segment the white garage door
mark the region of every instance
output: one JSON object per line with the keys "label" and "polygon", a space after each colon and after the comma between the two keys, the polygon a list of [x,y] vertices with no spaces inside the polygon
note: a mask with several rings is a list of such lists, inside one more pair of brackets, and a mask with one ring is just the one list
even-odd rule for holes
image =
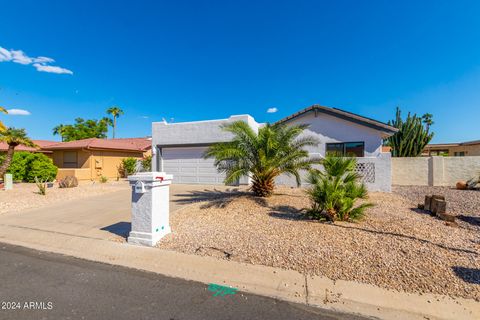
{"label": "white garage door", "polygon": [[207,147],[185,147],[187,148],[178,147],[174,148],[162,148],[163,170],[169,174],[173,174],[174,179],[173,183],[194,184],[223,184],[225,175],[217,172],[216,168],[214,166],[214,159],[203,159],[203,154]]}

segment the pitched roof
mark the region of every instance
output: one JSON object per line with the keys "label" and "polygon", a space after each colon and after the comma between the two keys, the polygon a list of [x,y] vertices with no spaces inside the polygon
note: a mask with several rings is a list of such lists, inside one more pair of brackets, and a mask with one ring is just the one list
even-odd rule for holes
{"label": "pitched roof", "polygon": [[[51,153],[51,151],[41,149],[44,147],[44,146],[54,144],[59,142],[54,141],[42,140],[31,140],[38,146],[36,147],[29,147],[22,145],[16,146],[15,151],[37,152],[46,153]],[[4,152],[8,150],[8,144],[4,142],[0,142],[0,152]]]}
{"label": "pitched roof", "polygon": [[43,147],[43,149],[50,150],[78,149],[85,149],[90,150],[94,149],[109,150],[132,151],[144,152],[151,148],[151,138],[130,138],[108,139],[91,138],[89,139],[85,139],[73,141],[66,142],[62,142],[50,145]]}
{"label": "pitched roof", "polygon": [[425,147],[427,148],[432,148],[445,147],[460,146],[475,145],[480,144],[480,140],[474,140],[472,141],[461,142],[453,143],[447,143],[429,144]]}
{"label": "pitched roof", "polygon": [[276,122],[279,123],[287,122],[304,114],[310,112],[318,112],[327,114],[333,116],[362,125],[378,130],[391,134],[397,133],[398,129],[385,123],[369,118],[365,117],[346,111],[337,108],[333,108],[317,105],[313,105],[288,116]]}
{"label": "pitched roof", "polygon": [[37,146],[41,148],[51,145],[59,143],[58,141],[44,140],[32,140]]}

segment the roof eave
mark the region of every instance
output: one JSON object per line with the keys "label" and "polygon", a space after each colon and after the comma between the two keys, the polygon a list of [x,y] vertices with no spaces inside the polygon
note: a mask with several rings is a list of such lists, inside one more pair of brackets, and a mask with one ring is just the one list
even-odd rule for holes
{"label": "roof eave", "polygon": [[393,127],[387,124],[371,119],[360,116],[340,109],[334,108],[330,108],[318,105],[312,105],[278,121],[275,123],[284,123],[292,120],[302,115],[312,111],[315,112],[319,112],[340,118],[344,120],[352,122],[372,128],[376,130],[384,132],[388,135],[392,135],[398,132],[398,128]]}

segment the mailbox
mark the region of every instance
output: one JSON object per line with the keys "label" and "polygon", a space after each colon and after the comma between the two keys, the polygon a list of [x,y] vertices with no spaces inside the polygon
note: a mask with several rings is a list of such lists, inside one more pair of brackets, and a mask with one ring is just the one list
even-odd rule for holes
{"label": "mailbox", "polygon": [[134,189],[135,193],[141,193],[141,194],[145,193],[145,183],[141,181],[137,181],[135,184],[135,185]]}
{"label": "mailbox", "polygon": [[174,177],[163,172],[142,172],[128,177],[128,180],[132,188],[131,199],[132,197],[131,212],[132,217],[131,231],[127,240],[131,244],[154,246],[162,237],[171,232],[169,222],[169,187]]}

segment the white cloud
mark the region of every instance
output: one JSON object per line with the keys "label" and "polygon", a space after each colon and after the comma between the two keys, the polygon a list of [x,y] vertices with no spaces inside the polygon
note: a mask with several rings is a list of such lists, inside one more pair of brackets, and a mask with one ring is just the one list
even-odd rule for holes
{"label": "white cloud", "polygon": [[44,72],[60,74],[74,74],[71,70],[63,68],[58,66],[49,65],[56,61],[51,58],[42,56],[36,57],[30,57],[21,50],[8,50],[0,46],[0,62],[12,62],[24,65],[31,65],[36,68],[37,71]]}
{"label": "white cloud", "polygon": [[8,115],[16,115],[27,116],[32,114],[27,110],[19,109],[18,109],[7,109]]}
{"label": "white cloud", "polygon": [[27,56],[23,51],[19,50],[12,50],[11,49],[12,59],[13,62],[25,65],[31,64],[33,61],[33,59]]}
{"label": "white cloud", "polygon": [[70,70],[56,66],[43,65],[43,64],[36,63],[32,65],[38,70],[36,71],[45,72],[60,74],[72,74],[74,73]]}
{"label": "white cloud", "polygon": [[268,108],[267,111],[267,113],[275,113],[279,110],[275,107],[271,107],[273,108]]}
{"label": "white cloud", "polygon": [[0,48],[0,62],[5,61],[10,61],[12,59],[12,55],[11,52],[1,47]]}

